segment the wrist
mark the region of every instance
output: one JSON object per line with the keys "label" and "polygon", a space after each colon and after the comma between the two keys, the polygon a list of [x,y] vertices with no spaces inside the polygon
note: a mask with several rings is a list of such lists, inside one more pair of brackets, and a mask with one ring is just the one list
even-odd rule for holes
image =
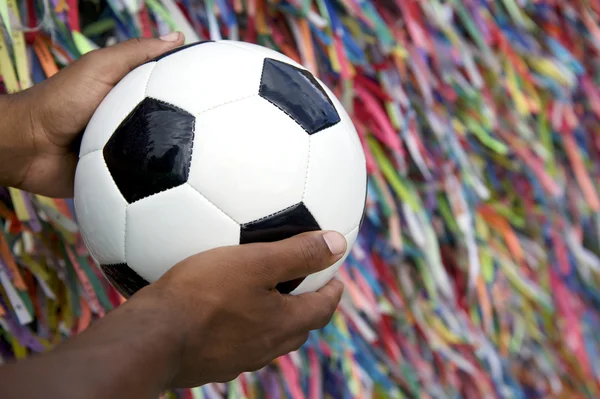
{"label": "wrist", "polygon": [[69,378],[78,381],[78,397],[99,398],[119,398],[124,397],[155,398],[171,386],[172,381],[178,370],[183,346],[182,334],[177,324],[173,324],[172,313],[157,294],[147,287],[78,336],[50,354],[71,367]]}
{"label": "wrist", "polygon": [[139,321],[138,325],[142,328],[149,328],[150,332],[147,336],[147,344],[155,349],[151,351],[150,356],[147,360],[156,362],[155,380],[159,389],[164,390],[171,388],[174,379],[179,371],[184,349],[186,328],[178,317],[179,313],[173,310],[165,292],[153,286],[148,286],[140,291],[123,306],[123,310]]}
{"label": "wrist", "polygon": [[26,177],[30,166],[35,158],[36,148],[34,135],[36,122],[33,115],[31,100],[28,92],[0,96],[0,184],[6,186],[15,187],[19,187]]}

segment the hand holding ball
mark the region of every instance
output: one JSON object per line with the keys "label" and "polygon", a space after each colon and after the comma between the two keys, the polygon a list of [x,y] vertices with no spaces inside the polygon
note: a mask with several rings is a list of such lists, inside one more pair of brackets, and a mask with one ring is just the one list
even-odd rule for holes
{"label": "hand holding ball", "polygon": [[220,41],[193,44],[179,48],[133,70],[108,95],[97,109],[84,134],[75,181],[75,208],[82,235],[90,252],[112,284],[126,296],[157,280],[175,264],[195,254],[223,246],[281,240],[306,231],[335,230],[345,235],[347,243],[346,256],[327,269],[298,280],[282,282],[278,287],[281,292],[296,294],[318,290],[332,278],[355,242],[363,213],[366,195],[366,173],[365,160],[358,136],[348,115],[330,90],[307,70],[290,59],[272,50],[242,42]]}

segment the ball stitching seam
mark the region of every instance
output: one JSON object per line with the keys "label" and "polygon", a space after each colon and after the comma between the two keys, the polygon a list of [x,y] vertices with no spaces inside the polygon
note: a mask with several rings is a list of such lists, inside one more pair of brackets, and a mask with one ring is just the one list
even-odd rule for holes
{"label": "ball stitching seam", "polygon": [[173,187],[170,187],[152,194],[142,197],[130,203],[125,201],[130,205],[142,200],[181,186],[181,185],[186,184],[189,177],[189,171],[191,168],[191,158],[193,150],[193,144],[195,136],[196,119],[194,115],[187,111],[182,108],[170,103],[156,98],[151,96],[144,95],[144,99],[147,98],[151,99],[163,104],[173,107],[177,110],[190,116],[194,117],[192,129],[192,135],[190,149],[190,162],[188,166],[188,170],[186,176],[186,181],[183,183]]}
{"label": "ball stitching seam", "polygon": [[[283,112],[289,117],[293,120],[310,136],[311,134],[308,130],[308,129],[304,127],[302,123],[280,106],[274,102],[270,99],[262,95],[260,95],[260,97],[266,100]],[[262,77],[261,80],[262,82]]]}
{"label": "ball stitching seam", "polygon": [[192,125],[192,132],[191,143],[189,151],[189,160],[188,167],[186,171],[185,177],[186,183],[189,179],[190,171],[191,171],[192,161],[193,152],[195,136],[196,120],[195,116]]}
{"label": "ball stitching seam", "polygon": [[176,109],[176,110],[188,115],[193,116],[195,116],[193,114],[186,110],[178,106],[166,101],[157,98],[152,96],[148,96],[147,93],[144,97],[144,99],[151,99],[156,101],[160,103]]}
{"label": "ball stitching seam", "polygon": [[307,162],[305,178],[303,191],[302,198],[301,200],[304,201],[307,189],[310,167],[311,156],[312,142],[312,138],[309,134],[308,141],[308,158]]}
{"label": "ball stitching seam", "polygon": [[236,48],[250,53],[254,55],[256,55],[260,57],[264,57],[264,55],[250,48],[246,48],[239,45],[231,41],[221,41],[218,43],[226,44],[224,45],[232,46]]}
{"label": "ball stitching seam", "polygon": [[148,84],[151,79],[152,76],[159,61],[153,63],[152,68],[148,77],[145,84],[144,89],[144,96],[142,97],[146,98],[147,94],[147,88]]}
{"label": "ball stitching seam", "polygon": [[[127,215],[127,211],[129,204],[125,198],[116,184],[112,175],[104,157],[103,153],[99,154],[101,155],[102,161],[105,167],[119,194],[122,198],[125,203],[125,216],[123,224],[123,228],[124,238],[123,242],[124,260],[125,264],[127,262],[126,241],[126,235]],[[97,150],[98,152],[103,150]]]}
{"label": "ball stitching seam", "polygon": [[272,217],[283,213],[299,205],[298,203],[297,203],[283,209],[270,214],[261,218],[252,221],[247,223],[241,224],[241,226],[247,226],[255,224]]}
{"label": "ball stitching seam", "polygon": [[[183,112],[184,112],[195,117],[194,118],[192,133],[192,145],[190,151],[190,164],[188,170],[187,177],[185,182],[179,185],[162,190],[153,194],[148,195],[140,198],[128,204],[130,205],[142,200],[159,194],[166,191],[179,187],[184,184],[187,184],[189,179],[189,172],[191,169],[191,158],[193,151],[193,146],[195,138],[196,118],[201,115],[211,110],[236,102],[258,96],[254,93],[253,95],[233,100],[229,102],[221,104],[212,108],[202,111],[198,114],[194,115],[183,109],[177,106],[159,99],[152,97],[147,97],[167,105],[172,106]],[[236,221],[232,217],[227,214],[228,213],[222,212],[224,213],[233,220]]]}
{"label": "ball stitching seam", "polygon": [[[146,97],[147,86],[150,79],[153,73],[157,63],[155,62],[146,81],[142,98],[133,108],[132,110],[136,108]],[[100,150],[103,150],[104,147],[110,139],[110,136],[106,143],[102,146],[102,148],[90,151],[84,154],[79,153],[78,159],[80,159],[87,155]],[[131,111],[125,115],[119,122],[116,126],[115,131],[123,122],[131,113]],[[114,130],[113,133],[114,135]]]}
{"label": "ball stitching seam", "polygon": [[234,99],[214,106],[207,109],[201,111],[195,114],[192,114],[196,117],[198,117],[212,110],[228,105],[248,99],[253,98],[259,96],[257,93]]}
{"label": "ball stitching seam", "polygon": [[185,183],[195,191],[210,204],[226,216],[232,221],[237,224],[240,225],[235,219],[222,209],[219,207],[195,187],[191,184],[187,183]]}
{"label": "ball stitching seam", "polygon": [[142,197],[130,203],[128,203],[128,206],[136,203],[145,199],[150,198],[154,196],[158,195],[167,191],[175,189],[184,185],[187,184],[187,181],[183,183],[173,187],[170,187],[152,194]]}
{"label": "ball stitching seam", "polygon": [[296,118],[280,106],[264,95],[260,94],[260,90],[262,85],[263,77],[264,77],[265,65],[267,57],[263,63],[263,69],[261,75],[261,79],[259,87],[259,96],[266,100],[286,114],[289,117],[293,120],[310,136],[330,128],[340,123],[342,119],[332,103],[330,97],[326,96],[329,103],[338,116],[338,120],[334,123],[326,123],[313,132],[312,133]]}
{"label": "ball stitching seam", "polygon": [[267,58],[266,57],[263,61],[263,65],[259,86],[258,92],[260,97],[266,100],[273,105],[283,112],[289,117],[293,120],[310,136],[310,132],[293,116],[280,106],[267,97],[260,94],[261,92],[262,82],[263,82]]}
{"label": "ball stitching seam", "polygon": [[[288,62],[283,61],[272,58],[277,61],[283,62],[299,69],[306,70],[310,72],[307,67],[295,60],[278,50],[265,46],[260,46],[266,49],[274,52],[281,56],[286,57],[292,61],[297,64],[292,64]],[[271,57],[268,55],[266,55],[255,49],[251,48],[246,48],[241,46],[236,43],[231,41],[222,42],[221,43],[233,46],[240,49],[250,52],[266,59]],[[301,67],[300,69],[298,65]]]}

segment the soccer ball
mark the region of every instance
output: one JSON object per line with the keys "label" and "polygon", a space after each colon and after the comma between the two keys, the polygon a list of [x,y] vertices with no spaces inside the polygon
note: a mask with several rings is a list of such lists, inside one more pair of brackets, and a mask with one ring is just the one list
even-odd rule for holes
{"label": "soccer ball", "polygon": [[[158,279],[175,264],[192,255],[221,246],[281,240],[306,231],[335,230],[345,235],[349,252],[355,242],[364,212],[366,195],[366,165],[361,143],[350,118],[333,93],[304,67],[278,52],[253,44],[224,40],[198,43],[181,47],[138,67],[117,84],[96,110],[83,136],[75,179],[75,209],[82,236],[90,253],[110,282],[126,297]],[[282,293],[298,294],[317,290],[331,280],[347,254],[343,259],[325,270],[296,281],[283,282],[277,287]]]}

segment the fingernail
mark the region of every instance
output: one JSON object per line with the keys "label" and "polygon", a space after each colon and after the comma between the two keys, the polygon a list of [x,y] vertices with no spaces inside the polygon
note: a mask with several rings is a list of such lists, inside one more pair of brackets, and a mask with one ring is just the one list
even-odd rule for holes
{"label": "fingernail", "polygon": [[179,39],[179,32],[171,32],[167,34],[160,37],[161,40],[169,42],[173,42]]}
{"label": "fingernail", "polygon": [[339,255],[344,253],[346,249],[347,244],[344,236],[336,232],[328,232],[323,235],[323,239],[324,239],[329,249],[333,255]]}

